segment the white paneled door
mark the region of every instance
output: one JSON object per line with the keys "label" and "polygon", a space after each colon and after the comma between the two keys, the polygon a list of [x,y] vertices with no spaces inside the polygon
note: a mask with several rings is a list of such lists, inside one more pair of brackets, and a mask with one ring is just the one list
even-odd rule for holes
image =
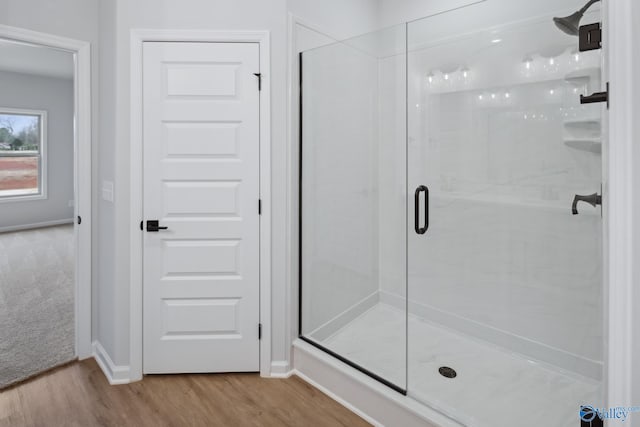
{"label": "white paneled door", "polygon": [[[259,43],[213,43],[147,42],[144,46],[143,78],[144,182],[144,332],[144,373],[235,372],[259,371],[259,76]],[[158,220],[159,231],[154,231],[153,220]]]}

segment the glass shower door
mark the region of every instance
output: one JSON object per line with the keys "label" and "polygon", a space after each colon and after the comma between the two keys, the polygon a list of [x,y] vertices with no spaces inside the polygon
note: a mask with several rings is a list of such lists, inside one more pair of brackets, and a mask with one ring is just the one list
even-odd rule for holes
{"label": "glass shower door", "polygon": [[[575,215],[571,209],[575,196],[597,195],[586,200],[595,202],[601,193],[602,165],[602,104],[580,105],[580,96],[601,91],[601,51],[578,52],[578,38],[564,33],[554,25],[553,17],[569,15],[583,6],[582,1],[545,2],[500,1],[482,3],[408,24],[408,190],[415,200],[410,200],[408,250],[408,394],[470,426],[578,426],[580,405],[603,406],[601,391],[603,354],[602,295],[602,208],[578,201]],[[597,4],[583,17],[582,24],[601,21]]]}
{"label": "glass shower door", "polygon": [[402,393],[406,392],[406,155],[406,90],[405,24],[303,52],[300,57],[301,90],[300,221],[300,338],[334,356]]}

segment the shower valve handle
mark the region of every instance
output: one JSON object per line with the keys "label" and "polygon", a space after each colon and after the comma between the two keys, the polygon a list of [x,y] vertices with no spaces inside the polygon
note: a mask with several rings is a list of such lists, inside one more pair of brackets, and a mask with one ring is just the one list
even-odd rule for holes
{"label": "shower valve handle", "polygon": [[597,194],[598,193],[594,193],[590,195],[575,195],[572,205],[572,214],[575,215],[579,214],[577,207],[578,202],[582,201],[590,204],[594,207],[601,205],[602,201],[602,196]]}

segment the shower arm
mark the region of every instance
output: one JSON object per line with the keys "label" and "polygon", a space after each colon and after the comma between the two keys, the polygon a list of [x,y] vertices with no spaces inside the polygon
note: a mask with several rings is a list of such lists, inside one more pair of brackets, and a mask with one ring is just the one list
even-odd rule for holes
{"label": "shower arm", "polygon": [[584,7],[580,9],[580,14],[582,15],[595,3],[600,1],[602,0],[590,0]]}

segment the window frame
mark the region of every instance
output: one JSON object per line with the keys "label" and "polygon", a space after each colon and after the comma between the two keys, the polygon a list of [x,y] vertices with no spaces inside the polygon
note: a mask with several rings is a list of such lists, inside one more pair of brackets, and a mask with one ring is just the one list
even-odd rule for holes
{"label": "window frame", "polygon": [[0,107],[0,115],[18,115],[37,116],[40,120],[40,126],[39,130],[40,136],[40,143],[38,155],[28,154],[21,155],[19,154],[3,155],[0,150],[0,157],[38,157],[38,192],[19,195],[12,195],[4,196],[0,195],[0,203],[27,201],[39,200],[43,200],[47,199],[47,162],[47,111],[43,110],[29,109],[21,109],[5,107]]}

